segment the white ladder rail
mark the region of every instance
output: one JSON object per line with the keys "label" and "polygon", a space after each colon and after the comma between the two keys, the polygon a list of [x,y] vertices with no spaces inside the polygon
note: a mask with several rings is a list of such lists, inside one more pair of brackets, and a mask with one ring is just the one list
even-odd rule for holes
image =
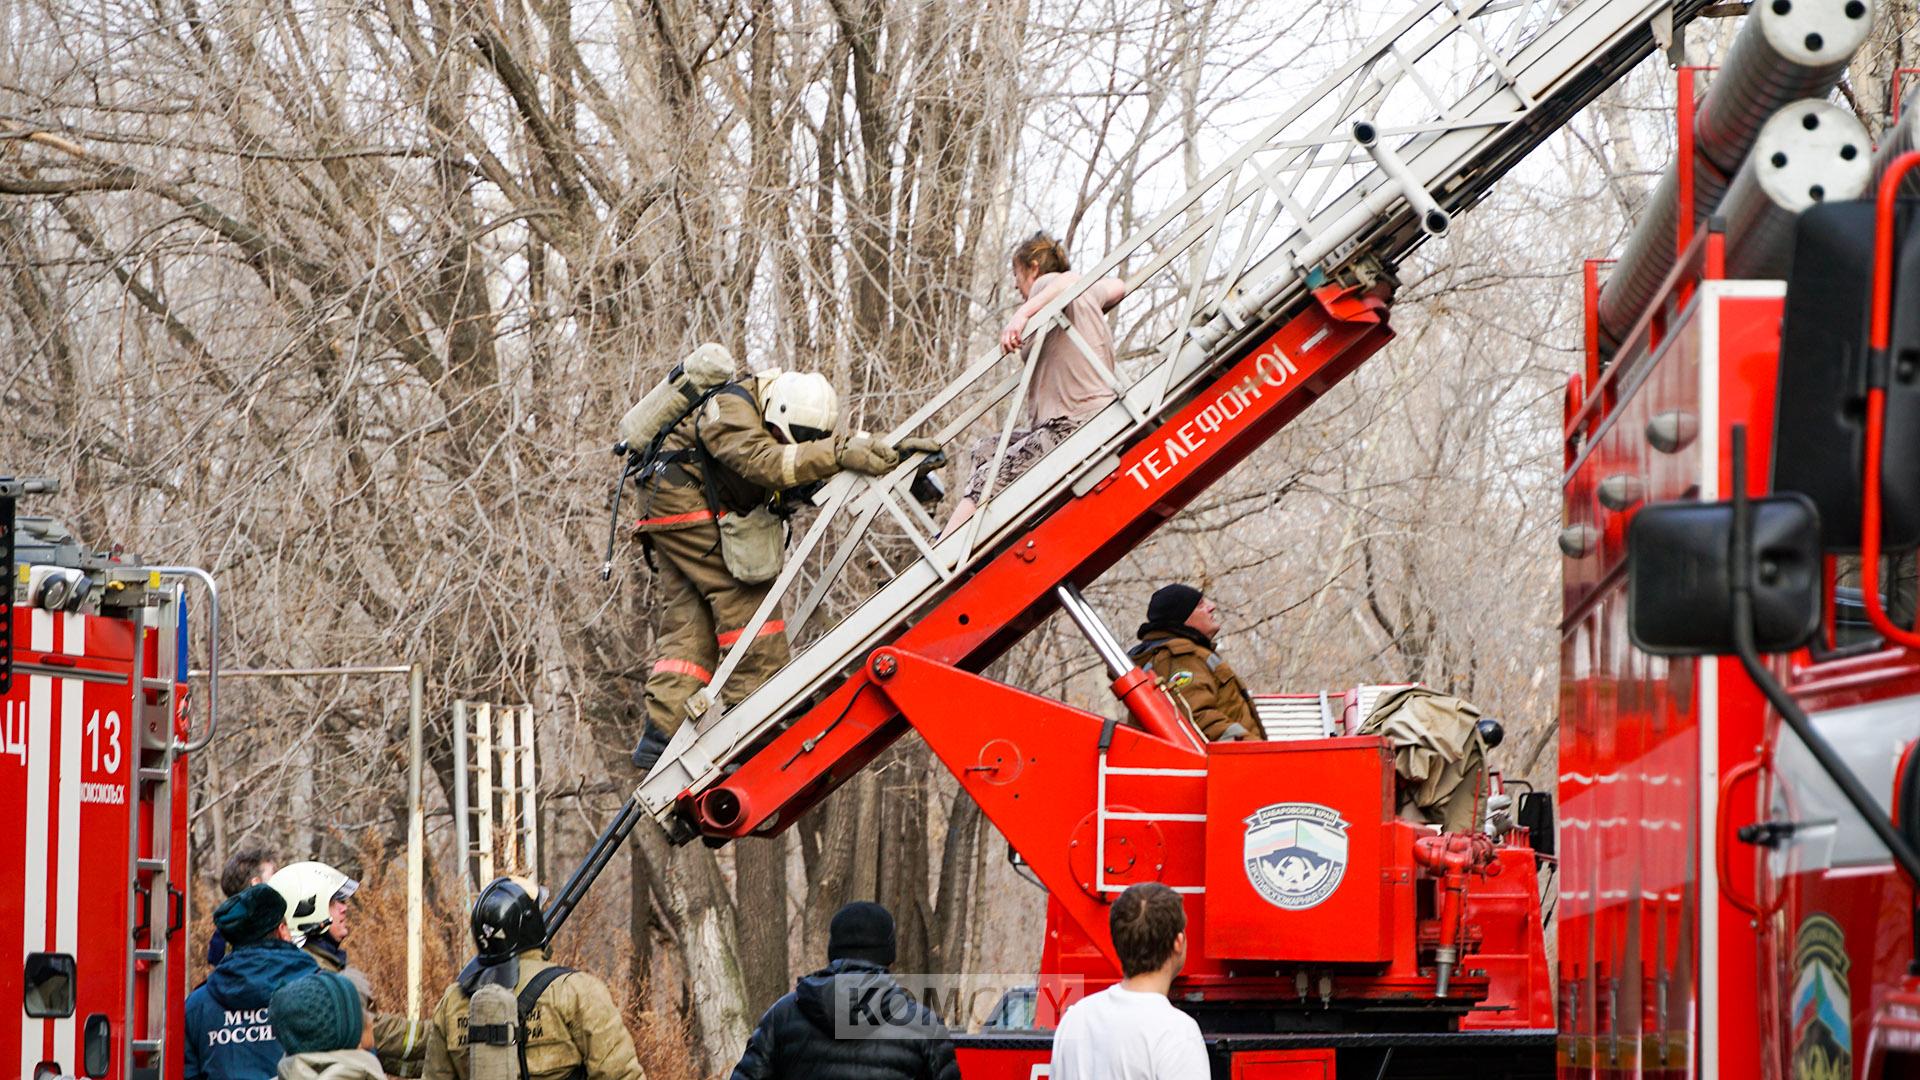
{"label": "white ladder rail", "polygon": [[[837,477],[823,490],[821,512],[738,645],[723,660],[710,691],[716,699],[754,633],[789,598],[803,563],[820,555],[836,571],[815,581],[789,632],[799,641],[854,545],[871,542],[879,521],[906,532],[915,559],[838,623],[796,648],[792,662],[730,710],[713,709],[682,728],[637,794],[648,810],[664,818],[680,792],[710,784],[735,754],[761,737],[899,628],[954,578],[1099,468],[1111,468],[1117,448],[1175,408],[1245,340],[1302,300],[1309,274],[1368,254],[1390,263],[1421,239],[1404,190],[1354,142],[1353,122],[1368,121],[1411,179],[1443,204],[1471,204],[1499,174],[1566,118],[1549,107],[1564,93],[1584,103],[1652,48],[1648,24],[1665,12],[1682,22],[1701,6],[1699,0],[1635,0],[1422,0],[1195,186],[1035,317],[1031,326],[1058,326],[1064,306],[1130,261],[1134,293],[1173,289],[1184,317],[1164,329],[1156,355],[1122,396],[1000,492],[990,494],[967,530],[933,541],[876,505],[910,481],[913,461],[883,478]],[[891,433],[894,438],[924,430],[943,410],[990,387],[957,421],[932,429],[948,441],[1027,380],[1001,378],[998,350],[978,359]],[[1204,283],[1178,277],[1195,245],[1232,258]],[[1420,64],[1463,58],[1456,67],[1419,74]],[[1476,73],[1454,99],[1447,96],[1463,69]],[[1002,448],[1016,416],[1010,408],[999,433]]]}

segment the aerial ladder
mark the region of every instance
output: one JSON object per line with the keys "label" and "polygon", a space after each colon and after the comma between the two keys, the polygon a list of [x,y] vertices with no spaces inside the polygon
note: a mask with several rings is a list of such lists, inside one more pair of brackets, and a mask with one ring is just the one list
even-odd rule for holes
{"label": "aerial ladder", "polygon": [[[995,462],[1005,449],[1046,333],[1075,336],[1062,313],[1093,281],[1124,273],[1133,306],[1151,298],[1165,327],[1145,361],[1123,363],[1114,383],[1117,399],[1001,492],[989,488],[975,517],[946,537],[909,494],[918,458],[877,479],[841,474],[815,497],[819,509],[755,617],[723,659],[701,702],[716,702],[748,644],[780,612],[795,648],[790,663],[737,704],[685,723],[634,796],[638,806],[683,836],[735,837],[781,829],[906,731],[891,708],[863,693],[862,660],[885,643],[973,672],[993,661],[1055,609],[1060,585],[1088,583],[1388,342],[1393,267],[1424,240],[1448,233],[1452,215],[1474,206],[1523,156],[1658,46],[1674,46],[1680,28],[1706,4],[1692,0],[1420,0],[1029,322],[1029,345],[1015,358],[984,354],[889,435],[930,435],[948,444],[1004,403]],[[831,626],[815,626],[854,557],[905,549],[889,580]]]}
{"label": "aerial ladder", "polygon": [[[720,664],[700,702],[715,703],[755,634],[782,611],[794,654],[784,669],[728,710],[715,705],[681,728],[633,800],[683,839],[770,833],[786,826],[906,731],[887,704],[862,692],[872,683],[861,662],[885,644],[972,672],[985,667],[1056,609],[1060,585],[1088,583],[1389,341],[1393,267],[1424,240],[1447,234],[1452,216],[1475,205],[1518,160],[1657,47],[1674,47],[1679,29],[1706,4],[1692,0],[1420,0],[1029,322],[1029,346],[1011,359],[994,350],[978,359],[890,434],[954,440],[997,406],[1006,405],[995,459],[1005,448],[1045,333],[1074,335],[1062,311],[1095,280],[1125,273],[1134,305],[1151,296],[1166,327],[1144,361],[1124,362],[1115,378],[1116,400],[1003,490],[989,488],[975,517],[946,537],[908,492],[921,462],[915,457],[886,477],[836,476],[814,499],[819,508],[766,600]],[[831,626],[817,625],[855,556],[878,557],[905,549],[889,580]]]}
{"label": "aerial ladder", "polygon": [[[1273,936],[1259,919],[1239,924],[1200,853],[1239,839],[1215,834],[1244,786],[1257,786],[1252,757],[1287,752],[1286,744],[1210,747],[1123,651],[1078,592],[1389,342],[1395,267],[1426,239],[1440,237],[1532,149],[1657,48],[1676,50],[1681,28],[1706,6],[1704,0],[1418,0],[1031,321],[1026,349],[981,356],[889,434],[931,436],[950,445],[1003,405],[991,476],[1008,446],[1045,334],[1075,335],[1062,310],[1094,281],[1124,274],[1131,291],[1121,310],[1151,309],[1131,340],[1148,342],[1114,374],[1115,400],[1002,490],[988,489],[975,516],[946,536],[910,493],[926,462],[915,457],[885,477],[836,476],[814,497],[818,508],[767,598],[715,672],[701,704],[553,902],[547,918],[555,931],[637,822],[650,815],[678,842],[777,834],[915,727],[1047,886],[1058,914],[1096,971],[1106,903],[1132,880],[1166,880],[1204,906],[1188,982],[1203,993],[1389,1002],[1436,998],[1451,1007],[1487,993],[1489,964],[1458,971],[1460,912],[1477,883],[1508,867],[1507,904],[1539,938],[1532,855],[1393,829],[1391,791],[1380,800],[1381,739],[1322,739],[1361,792],[1338,825],[1397,887],[1430,877],[1434,918],[1394,925],[1395,894],[1369,902],[1381,928],[1356,955],[1249,951],[1239,957],[1277,962],[1252,980],[1225,941]],[[984,679],[978,673],[1062,607],[1105,660],[1131,722],[1118,723]],[[759,629],[780,618],[794,646],[791,662],[728,709],[714,704]],[[1505,1023],[1550,1027],[1545,984],[1522,942],[1509,950],[1521,967]],[[854,573],[875,564],[886,581],[848,605]],[[1048,970],[1071,968],[1071,958],[1053,955]]]}

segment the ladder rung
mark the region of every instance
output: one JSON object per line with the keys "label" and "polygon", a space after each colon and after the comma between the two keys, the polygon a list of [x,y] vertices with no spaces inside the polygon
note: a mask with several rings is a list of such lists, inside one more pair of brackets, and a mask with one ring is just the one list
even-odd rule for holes
{"label": "ladder rung", "polygon": [[163,692],[173,691],[176,685],[172,680],[148,677],[142,677],[141,682],[142,689]]}
{"label": "ladder rung", "polygon": [[170,770],[163,768],[153,768],[143,767],[138,770],[138,778],[141,782],[162,783],[168,782],[171,778]]}
{"label": "ladder rung", "polygon": [[132,1041],[132,1048],[134,1053],[159,1054],[163,1048],[163,1039],[137,1039]]}
{"label": "ladder rung", "polygon": [[165,859],[139,858],[136,862],[136,868],[142,871],[163,872],[167,871],[167,863]]}
{"label": "ladder rung", "polygon": [[137,961],[143,961],[153,964],[164,965],[166,957],[163,949],[135,949],[134,956]]}

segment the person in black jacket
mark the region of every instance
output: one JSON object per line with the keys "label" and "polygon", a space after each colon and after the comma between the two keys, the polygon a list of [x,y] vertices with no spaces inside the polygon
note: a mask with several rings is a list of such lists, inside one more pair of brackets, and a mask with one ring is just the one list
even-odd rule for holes
{"label": "person in black jacket", "polygon": [[795,989],[777,1001],[762,1017],[731,1076],[732,1080],[960,1080],[951,1036],[940,1018],[900,987],[887,971],[895,957],[895,930],[892,915],[880,904],[862,901],[845,905],[830,922],[827,967],[799,979]]}

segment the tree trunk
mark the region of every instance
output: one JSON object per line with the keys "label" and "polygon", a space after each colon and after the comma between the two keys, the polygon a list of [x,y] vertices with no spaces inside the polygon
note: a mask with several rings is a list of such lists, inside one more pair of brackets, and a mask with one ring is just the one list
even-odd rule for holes
{"label": "tree trunk", "polygon": [[695,1043],[704,1062],[703,1073],[725,1071],[737,1058],[750,1032],[751,1019],[743,1006],[746,996],[736,937],[735,911],[713,852],[699,844],[670,848],[664,832],[651,820],[640,822],[630,838],[647,864],[649,879],[661,900],[685,964]]}
{"label": "tree trunk", "polygon": [[770,838],[750,837],[735,841],[732,847],[734,858],[739,940],[748,1015],[757,1017],[789,988],[788,928],[787,843],[785,834]]}

